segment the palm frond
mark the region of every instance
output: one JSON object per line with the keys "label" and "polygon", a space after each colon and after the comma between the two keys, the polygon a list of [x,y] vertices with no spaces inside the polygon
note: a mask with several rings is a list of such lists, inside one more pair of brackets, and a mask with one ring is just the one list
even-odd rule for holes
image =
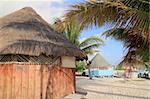
{"label": "palm frond", "polygon": [[69,23],[64,22],[63,20],[57,19],[54,25],[54,27],[55,27],[57,31],[62,32],[66,37],[66,38],[76,45],[78,46],[79,44],[79,40],[78,42],[80,35],[80,24],[79,26],[76,20],[75,22],[75,20]]}
{"label": "palm frond", "polygon": [[65,14],[65,19],[69,21],[72,17],[75,18],[81,22],[81,26],[84,27],[86,27],[90,25],[101,26],[102,26],[107,22],[113,22],[117,28],[121,28],[123,27],[129,29],[131,28],[137,30],[137,29],[142,31],[140,32],[144,32],[148,33],[149,29],[149,13],[148,9],[149,7],[149,3],[146,2],[146,0],[106,0],[108,1],[104,1],[98,2],[99,1],[91,2],[87,2],[76,5],[73,5],[71,10],[68,10],[68,13]]}
{"label": "palm frond", "polygon": [[101,43],[94,43],[96,44],[92,44],[82,47],[81,46],[81,50],[85,51],[86,53],[86,51],[95,50],[101,46]]}
{"label": "palm frond", "polygon": [[88,55],[93,55],[93,54],[98,52],[100,51],[96,50],[92,49],[94,50],[85,50],[84,52]]}
{"label": "palm frond", "polygon": [[[150,44],[149,39],[145,38],[145,36],[143,35],[139,35],[141,34],[136,33],[137,31],[130,30],[126,30],[122,28],[115,28],[111,29],[102,34],[103,35],[105,35],[107,37],[112,37],[123,42],[125,47],[128,49],[128,52],[124,58],[123,62],[128,61],[126,60],[131,61],[132,61],[133,64],[135,62],[133,61],[138,59],[142,60],[144,62],[150,61],[149,60],[149,46]],[[137,56],[134,59],[133,58],[132,60],[133,56]]]}
{"label": "palm frond", "polygon": [[[63,18],[62,26],[61,27],[65,28],[75,20],[76,20],[78,24],[80,27],[80,31],[84,29],[84,28],[92,25],[101,27],[102,26],[106,23],[110,22],[115,25],[114,26],[112,30],[107,31],[102,35],[106,35],[108,37],[110,36],[114,38],[123,42],[125,47],[125,48],[130,49],[127,55],[127,57],[132,56],[131,52],[135,52],[141,59],[146,60],[148,59],[146,53],[145,55],[145,51],[147,54],[149,51],[149,47],[150,43],[149,38],[150,40],[149,31],[149,22],[150,24],[149,15],[149,9],[150,4],[148,0],[91,0],[84,3],[82,3],[71,6],[71,9],[67,11]],[[85,46],[91,43],[87,42],[81,42],[81,48],[87,50],[94,49],[91,47],[92,43],[89,46]]]}
{"label": "palm frond", "polygon": [[[63,33],[66,37],[66,38],[76,45],[77,46],[82,50],[85,51],[86,54],[91,54],[96,52],[98,51],[94,48],[97,48],[104,43],[103,42],[103,41],[100,37],[96,36],[92,36],[86,39],[80,43],[79,40],[80,35],[81,31],[80,27],[81,27],[76,20],[74,20],[70,22],[69,23],[69,24],[64,22],[59,19],[57,19],[54,25],[55,28],[58,28],[57,31],[59,31]],[[62,27],[64,28],[60,29],[59,28],[59,27],[63,26]]]}
{"label": "palm frond", "polygon": [[100,37],[96,36],[92,36],[86,39],[80,43],[79,47],[83,47],[88,45],[96,43],[100,43],[103,44],[104,42]]}

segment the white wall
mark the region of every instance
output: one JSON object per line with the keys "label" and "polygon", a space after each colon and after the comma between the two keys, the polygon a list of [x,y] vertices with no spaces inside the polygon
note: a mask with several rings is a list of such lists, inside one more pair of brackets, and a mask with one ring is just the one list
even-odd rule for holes
{"label": "white wall", "polygon": [[66,56],[62,56],[61,59],[62,67],[71,68],[75,68],[76,67],[75,64],[75,57]]}

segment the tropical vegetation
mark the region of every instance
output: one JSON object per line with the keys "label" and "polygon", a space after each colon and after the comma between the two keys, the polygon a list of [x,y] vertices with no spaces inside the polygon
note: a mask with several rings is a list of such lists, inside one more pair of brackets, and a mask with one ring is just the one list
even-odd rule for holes
{"label": "tropical vegetation", "polygon": [[73,22],[66,26],[65,24],[65,26],[62,31],[62,28],[58,29],[60,28],[56,28],[60,26],[60,23],[58,23],[62,21],[58,19],[57,19],[54,26],[55,27],[57,31],[61,32],[65,35],[68,40],[69,40],[82,50],[87,54],[92,54],[96,52],[97,52],[97,48],[98,48],[103,44],[103,40],[99,37],[101,36],[92,36],[81,41],[80,38],[81,31],[80,26],[77,22],[77,21],[74,20]]}
{"label": "tropical vegetation", "polygon": [[128,51],[125,56],[123,62],[133,63],[134,64],[138,62],[147,63],[145,64],[149,63],[149,47],[150,43],[149,38],[150,40],[149,33],[149,7],[150,5],[149,0],[91,0],[87,1],[83,2],[85,3],[76,4],[72,6],[71,7],[63,17],[63,20],[58,27],[59,28],[64,29],[64,27],[72,23],[72,21],[77,20],[77,21],[80,26],[80,30],[82,30],[87,27],[92,26],[92,25],[100,27],[106,24],[107,23],[112,24],[112,29],[108,30],[107,32],[102,35],[104,35],[108,37],[112,37],[123,42],[125,47]]}
{"label": "tropical vegetation", "polygon": [[[81,27],[77,22],[76,20],[73,21],[69,24],[66,26],[66,24],[64,28],[63,25],[59,23],[62,23],[60,19],[57,19],[54,25],[54,28],[56,28],[56,30],[63,33],[65,37],[73,43],[88,55],[91,54],[93,54],[98,51],[97,49],[103,44],[103,40],[99,37],[101,36],[92,36],[81,41],[80,38],[81,31],[80,27]],[[76,64],[76,70],[77,72],[81,72],[85,69],[86,63],[83,61],[77,61]],[[62,26],[61,27],[61,28],[58,27]]]}

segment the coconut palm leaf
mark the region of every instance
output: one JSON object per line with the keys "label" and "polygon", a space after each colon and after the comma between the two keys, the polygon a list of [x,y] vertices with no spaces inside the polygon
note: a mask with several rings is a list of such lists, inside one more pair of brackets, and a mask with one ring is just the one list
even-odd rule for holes
{"label": "coconut palm leaf", "polygon": [[78,40],[80,36],[79,26],[75,23],[73,23],[67,27],[64,31],[63,33],[67,38],[68,39],[73,43],[77,45],[79,45],[79,41]]}
{"label": "coconut palm leaf", "polygon": [[127,47],[141,48],[145,48],[145,49],[149,48],[149,43],[150,45],[149,39],[143,35],[141,34],[140,36],[137,32],[139,31],[135,31],[131,29],[127,30],[123,28],[115,28],[111,29],[103,33],[103,35],[107,36],[105,37],[110,37],[110,36],[116,39],[124,42],[125,46],[125,47],[129,48]]}
{"label": "coconut palm leaf", "polygon": [[84,3],[82,3],[71,6],[71,9],[65,14],[63,18],[64,26],[70,24],[73,20],[77,20],[80,26],[80,30],[84,29],[84,28],[92,25],[97,26],[102,26],[106,23],[110,22],[110,23],[114,24],[114,29],[109,30],[106,36],[111,36],[118,40],[122,41],[123,42],[125,47],[128,49],[128,53],[126,58],[130,56],[131,58],[132,54],[130,53],[134,52],[142,59],[146,60],[148,59],[146,54],[144,53],[148,53],[149,45],[149,38],[150,40],[149,33],[149,9],[148,9],[150,4],[148,0],[91,0]]}
{"label": "coconut palm leaf", "polygon": [[123,42],[125,47],[128,49],[128,53],[126,54],[124,59],[123,62],[128,61],[126,60],[131,61],[133,62],[131,63],[136,63],[133,61],[138,60],[139,60],[139,59],[143,61],[144,62],[148,62],[149,60],[149,45],[150,43],[148,39],[147,39],[142,35],[137,34],[137,33],[130,30],[126,30],[122,28],[114,28],[112,29],[111,29],[107,31],[104,33],[102,34],[105,35],[107,37],[112,37]]}
{"label": "coconut palm leaf", "polygon": [[[63,33],[66,37],[66,38],[76,45],[77,46],[82,50],[85,51],[86,54],[91,54],[97,52],[97,51],[96,49],[100,47],[104,42],[103,41],[100,37],[96,36],[92,36],[88,38],[81,42],[80,41],[79,39],[81,31],[80,26],[76,20],[75,20],[71,22],[67,25],[66,26],[66,27],[61,30],[62,29],[57,29],[57,31],[59,31]],[[54,25],[55,28],[59,27],[59,25],[61,26],[62,24],[60,23],[64,21],[62,21],[58,19],[57,19]]]}
{"label": "coconut palm leaf", "polygon": [[[82,50],[86,52],[88,51],[92,51],[93,49],[94,53],[98,47],[99,49],[99,46],[102,44],[100,43],[96,43],[94,44],[90,44],[80,48]],[[88,54],[88,53],[87,52],[87,54]]]}
{"label": "coconut palm leaf", "polygon": [[92,36],[86,39],[80,43],[79,47],[83,47],[89,45],[90,44],[99,43],[103,44],[104,43],[102,39],[99,38],[101,37],[96,36]]}
{"label": "coconut palm leaf", "polygon": [[107,0],[101,1],[95,0],[97,1],[87,2],[75,5],[72,6],[71,10],[68,10],[68,14],[67,12],[64,17],[66,22],[69,21],[71,21],[72,18],[75,18],[80,21],[83,27],[87,27],[87,26],[92,25],[101,26],[105,24],[103,23],[109,22],[113,22],[115,25],[115,27],[123,27],[128,28],[128,29],[132,27],[132,28],[141,30],[143,32],[148,32],[149,28],[149,12],[148,7],[149,9],[149,2],[148,4],[146,0]]}

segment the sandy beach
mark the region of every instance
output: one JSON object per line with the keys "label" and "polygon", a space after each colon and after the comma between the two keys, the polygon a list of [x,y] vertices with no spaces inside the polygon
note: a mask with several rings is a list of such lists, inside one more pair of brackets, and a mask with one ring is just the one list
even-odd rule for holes
{"label": "sandy beach", "polygon": [[137,79],[139,78],[127,80],[125,81],[121,78],[93,78],[93,80],[89,80],[88,77],[77,77],[76,82],[78,88],[81,88],[86,90],[87,91],[87,95],[85,97],[83,94],[83,96],[75,94],[69,95],[71,96],[67,98],[70,99],[79,99],[83,98],[88,99],[150,99],[150,80],[146,79]]}

